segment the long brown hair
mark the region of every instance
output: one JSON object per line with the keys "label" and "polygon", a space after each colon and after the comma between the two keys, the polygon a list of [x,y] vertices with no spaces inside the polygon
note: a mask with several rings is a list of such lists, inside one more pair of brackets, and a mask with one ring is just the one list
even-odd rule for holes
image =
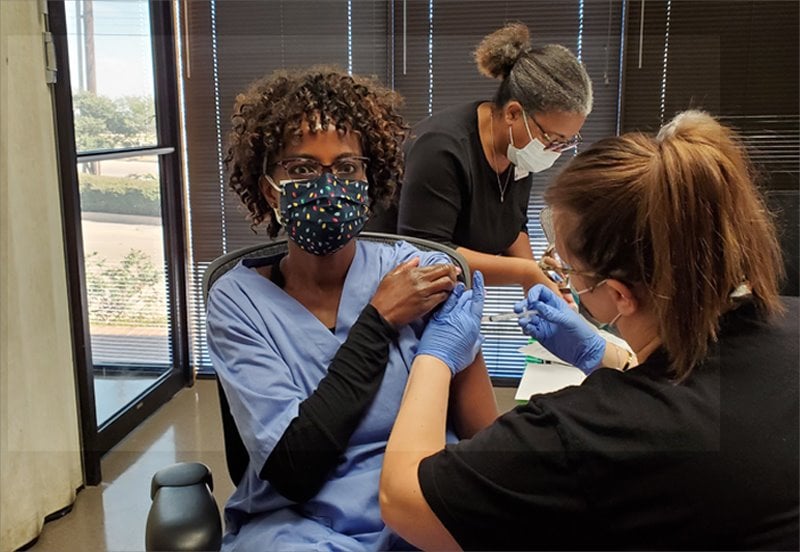
{"label": "long brown hair", "polygon": [[748,283],[758,309],[766,316],[781,309],[777,289],[784,270],[773,221],[754,183],[754,174],[744,147],[735,133],[704,112],[686,111],[664,126],[656,137],[633,133],[603,140],[576,156],[560,174],[546,193],[547,203],[577,215],[577,225],[564,242],[571,252],[596,274],[642,285],[658,319],[660,337],[671,358],[671,366],[678,379],[684,379],[705,356],[709,342],[716,339],[720,316],[732,306],[731,293],[744,282]]}

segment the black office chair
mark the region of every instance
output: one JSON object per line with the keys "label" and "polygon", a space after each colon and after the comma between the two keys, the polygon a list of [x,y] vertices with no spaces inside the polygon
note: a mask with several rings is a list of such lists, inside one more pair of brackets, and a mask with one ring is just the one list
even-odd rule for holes
{"label": "black office chair", "polygon": [[[213,496],[213,479],[209,468],[202,463],[186,462],[176,464],[158,471],[153,477],[151,485],[151,498],[153,502],[148,516],[146,530],[146,550],[150,552],[161,551],[218,551],[221,545],[222,531],[219,509]],[[280,259],[288,249],[286,237],[265,244],[246,247],[219,257],[206,269],[203,280],[203,297],[205,301],[213,284],[242,259],[253,258]],[[217,379],[217,389],[219,397],[225,447],[225,457],[229,475],[234,485],[239,485],[249,462],[249,455],[236,427],[222,386]],[[357,239],[383,243],[393,243],[403,239],[423,251],[436,251],[444,253],[462,270],[459,278],[468,288],[471,284],[470,271],[466,260],[452,248],[428,240],[382,233],[362,232]]]}

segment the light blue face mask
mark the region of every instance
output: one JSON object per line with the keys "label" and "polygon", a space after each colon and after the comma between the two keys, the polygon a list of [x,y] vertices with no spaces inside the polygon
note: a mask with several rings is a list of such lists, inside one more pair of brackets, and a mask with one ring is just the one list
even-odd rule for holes
{"label": "light blue face mask", "polygon": [[583,306],[580,301],[580,295],[593,291],[598,287],[607,282],[607,280],[603,280],[593,286],[582,290],[575,290],[570,280],[568,284],[569,289],[574,301],[579,308],[579,311],[588,321],[601,330],[608,331],[616,335],[618,334],[614,325],[619,319],[622,313],[618,313],[610,322],[604,323],[599,321],[590,313],[585,304]]}

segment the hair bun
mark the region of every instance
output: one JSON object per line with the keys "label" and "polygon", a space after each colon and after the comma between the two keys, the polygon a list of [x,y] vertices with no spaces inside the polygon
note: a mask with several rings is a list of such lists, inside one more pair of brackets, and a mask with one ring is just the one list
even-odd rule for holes
{"label": "hair bun", "polygon": [[531,46],[529,29],[523,23],[511,23],[484,37],[474,52],[474,57],[480,72],[485,75],[492,78],[504,78],[508,76],[519,57]]}
{"label": "hair bun", "polygon": [[697,110],[688,110],[678,114],[670,121],[661,128],[658,133],[656,139],[661,142],[672,139],[689,140],[700,135],[707,135],[709,136],[718,135],[722,129],[718,121],[711,115],[705,111]]}

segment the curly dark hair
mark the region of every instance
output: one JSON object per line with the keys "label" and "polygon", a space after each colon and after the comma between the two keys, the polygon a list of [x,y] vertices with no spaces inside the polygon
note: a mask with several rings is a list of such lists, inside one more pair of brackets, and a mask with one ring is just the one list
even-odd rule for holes
{"label": "curly dark hair", "polygon": [[[409,128],[396,110],[402,102],[401,96],[369,78],[349,75],[336,67],[318,66],[306,70],[278,71],[253,83],[236,98],[225,162],[230,187],[239,197],[249,212],[248,218],[254,231],[264,220],[268,220],[267,231],[273,238],[281,228],[258,185],[265,166],[272,166],[289,138],[300,134],[303,121],[319,122],[322,129],[332,125],[339,131],[357,132],[360,136],[363,155],[369,158],[368,173],[370,208],[378,204],[386,204],[393,196],[403,169],[402,143]],[[311,124],[311,131],[315,132],[316,124]]]}

